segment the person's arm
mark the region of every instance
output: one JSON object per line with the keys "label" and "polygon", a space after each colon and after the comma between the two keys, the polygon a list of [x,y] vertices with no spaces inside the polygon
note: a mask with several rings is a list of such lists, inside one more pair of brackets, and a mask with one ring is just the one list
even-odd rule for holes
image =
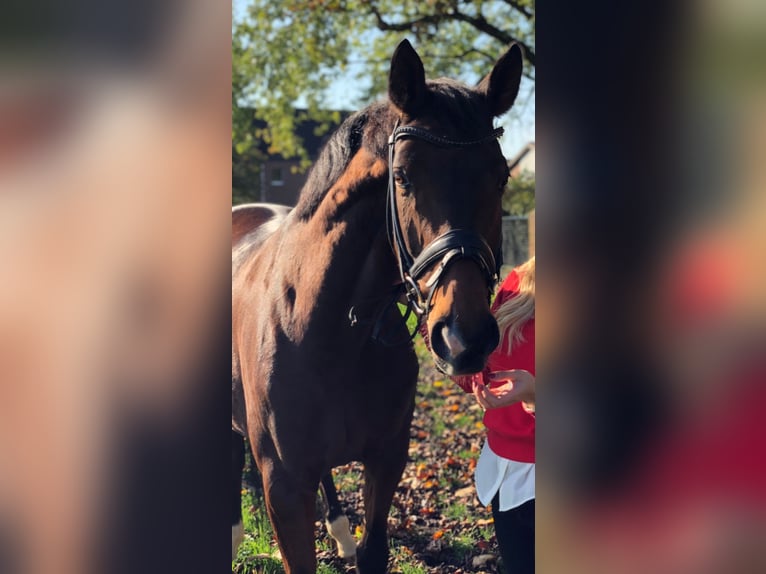
{"label": "person's arm", "polygon": [[490,388],[482,383],[474,382],[473,392],[481,406],[486,409],[492,409],[506,407],[518,402],[524,403],[526,411],[534,412],[535,396],[535,378],[529,371],[518,369],[513,370],[493,372],[489,376],[489,381],[508,381],[498,387]]}

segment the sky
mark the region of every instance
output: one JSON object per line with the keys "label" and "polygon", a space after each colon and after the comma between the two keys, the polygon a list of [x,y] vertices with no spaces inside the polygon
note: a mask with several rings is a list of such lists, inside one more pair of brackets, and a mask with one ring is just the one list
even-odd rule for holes
{"label": "sky", "polygon": [[[518,98],[512,111],[497,120],[496,125],[505,127],[505,133],[501,140],[501,146],[505,155],[509,158],[515,156],[526,144],[535,140],[535,107],[534,86],[532,82],[523,77]],[[349,64],[346,73],[339,75],[328,90],[326,104],[329,109],[354,110],[360,108],[365,86],[358,81],[357,76],[361,65]],[[243,17],[246,10],[247,0],[233,0],[233,17],[235,21]],[[295,107],[302,107],[300,100]]]}
{"label": "sky", "polygon": [[[496,121],[496,125],[505,127],[505,132],[501,140],[501,145],[504,155],[509,158],[514,156],[528,143],[535,140],[535,109],[534,86],[528,79],[524,78],[516,101],[513,110]],[[347,72],[336,79],[329,89],[327,105],[332,109],[353,110],[359,108],[359,103],[363,96],[365,86],[357,81],[354,66],[350,65]]]}

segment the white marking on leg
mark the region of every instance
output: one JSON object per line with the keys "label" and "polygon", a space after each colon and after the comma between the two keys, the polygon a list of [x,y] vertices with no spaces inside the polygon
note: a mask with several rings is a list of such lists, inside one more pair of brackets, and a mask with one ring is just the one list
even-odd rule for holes
{"label": "white marking on leg", "polygon": [[356,554],[356,543],[351,533],[349,519],[344,515],[340,515],[333,522],[325,521],[325,523],[329,533],[336,542],[338,549],[338,553],[341,558],[353,558]]}
{"label": "white marking on leg", "polygon": [[232,562],[236,557],[238,548],[244,538],[244,529],[242,521],[237,524],[232,526]]}

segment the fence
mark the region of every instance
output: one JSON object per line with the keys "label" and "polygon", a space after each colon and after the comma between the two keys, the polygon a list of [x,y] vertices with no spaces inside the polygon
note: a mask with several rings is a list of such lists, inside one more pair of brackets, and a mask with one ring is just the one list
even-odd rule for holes
{"label": "fence", "polygon": [[502,246],[504,265],[511,266],[516,266],[526,261],[530,256],[530,224],[528,216],[503,216],[502,221],[503,244]]}

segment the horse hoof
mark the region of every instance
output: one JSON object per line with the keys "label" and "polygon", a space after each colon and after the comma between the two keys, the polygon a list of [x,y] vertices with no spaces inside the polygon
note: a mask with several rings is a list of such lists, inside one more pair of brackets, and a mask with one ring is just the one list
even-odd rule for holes
{"label": "horse hoof", "polygon": [[234,561],[236,557],[238,548],[244,538],[244,529],[242,521],[237,524],[232,526],[232,561]]}
{"label": "horse hoof", "polygon": [[356,543],[350,531],[350,524],[348,518],[344,515],[340,515],[331,522],[327,520],[325,523],[329,533],[336,542],[338,550],[338,554],[341,558],[350,559],[356,556]]}

